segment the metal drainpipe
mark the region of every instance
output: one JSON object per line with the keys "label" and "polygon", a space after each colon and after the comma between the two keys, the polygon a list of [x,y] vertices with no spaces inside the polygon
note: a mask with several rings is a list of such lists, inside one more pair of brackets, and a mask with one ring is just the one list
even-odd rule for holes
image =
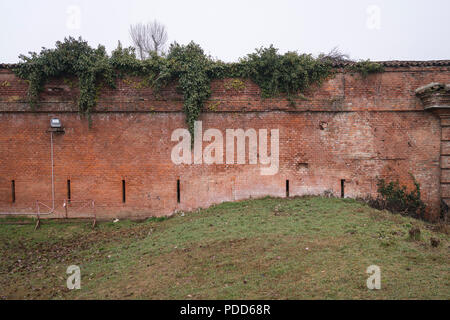
{"label": "metal drainpipe", "polygon": [[53,132],[49,132],[51,133],[51,176],[52,182],[51,180],[52,192],[52,207],[51,212],[52,214],[55,208],[55,201],[54,182],[54,169],[53,150]]}

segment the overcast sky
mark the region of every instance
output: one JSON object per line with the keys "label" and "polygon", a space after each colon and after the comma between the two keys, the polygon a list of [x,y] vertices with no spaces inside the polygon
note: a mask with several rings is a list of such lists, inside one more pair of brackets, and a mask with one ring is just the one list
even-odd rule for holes
{"label": "overcast sky", "polygon": [[208,54],[225,61],[234,61],[259,47],[272,44],[283,52],[295,50],[302,52],[316,54],[329,51],[335,46],[355,59],[390,60],[419,60],[450,59],[450,0],[429,0],[425,1],[403,0],[343,0],[337,1],[303,0],[274,0],[270,1],[230,0],[180,1],[162,0],[69,0],[0,0],[0,62],[14,63],[18,61],[18,55],[30,51],[39,51],[42,46],[52,48],[55,42],[67,36],[81,36],[93,46],[104,44],[109,52],[116,47],[118,39],[126,46],[131,45],[129,34],[129,24],[157,19],[168,27],[169,42],[175,41],[185,44],[192,40],[201,45]]}

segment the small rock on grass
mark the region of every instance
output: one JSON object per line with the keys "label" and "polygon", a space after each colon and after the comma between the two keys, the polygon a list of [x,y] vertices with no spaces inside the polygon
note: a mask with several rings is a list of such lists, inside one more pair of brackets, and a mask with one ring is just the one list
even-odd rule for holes
{"label": "small rock on grass", "polygon": [[432,238],[434,237],[430,238],[430,242],[432,247],[438,247],[440,243],[440,240],[436,238]]}

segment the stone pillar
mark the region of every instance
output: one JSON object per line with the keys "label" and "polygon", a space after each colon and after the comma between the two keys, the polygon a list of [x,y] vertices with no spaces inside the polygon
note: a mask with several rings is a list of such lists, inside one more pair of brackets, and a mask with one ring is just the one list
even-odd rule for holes
{"label": "stone pillar", "polygon": [[441,137],[440,160],[440,166],[441,172],[440,176],[441,190],[441,199],[448,205],[450,205],[450,113],[447,115],[441,115],[440,119],[441,123]]}
{"label": "stone pillar", "polygon": [[441,207],[441,217],[446,218],[448,210],[450,206],[450,84],[435,83],[431,83],[416,90],[416,94],[421,100],[425,110],[428,110],[434,113],[440,118],[441,130],[440,161],[440,185]]}

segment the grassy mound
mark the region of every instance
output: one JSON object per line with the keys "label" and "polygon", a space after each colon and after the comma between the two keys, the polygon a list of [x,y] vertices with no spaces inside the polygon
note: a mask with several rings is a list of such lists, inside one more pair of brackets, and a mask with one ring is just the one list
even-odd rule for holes
{"label": "grassy mound", "polygon": [[[7,299],[73,298],[166,299],[392,299],[448,299],[450,276],[449,238],[447,234],[433,231],[433,226],[424,222],[374,209],[353,200],[315,197],[286,199],[268,198],[221,204],[204,210],[178,215],[168,219],[149,219],[143,222],[121,221],[117,223],[101,223],[94,231],[88,223],[70,223],[44,222],[40,230],[33,232],[34,224],[0,224],[0,298]],[[66,285],[66,268],[72,264],[81,267],[81,290],[67,290]],[[366,268],[371,265],[378,265],[381,269],[381,290],[368,290]],[[417,226],[421,231],[419,241],[409,238],[409,229]],[[435,247],[430,246],[430,238],[438,239],[439,245]]]}

